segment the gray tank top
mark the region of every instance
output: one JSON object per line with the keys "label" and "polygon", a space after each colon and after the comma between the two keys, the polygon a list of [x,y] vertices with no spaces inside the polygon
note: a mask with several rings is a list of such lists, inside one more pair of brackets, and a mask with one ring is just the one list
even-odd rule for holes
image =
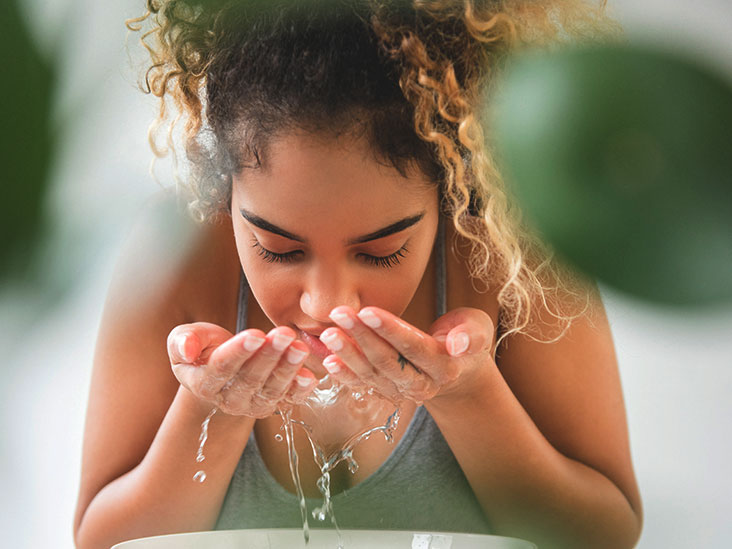
{"label": "gray tank top", "polygon": [[[404,435],[385,462],[368,478],[351,488],[335,495],[332,500],[339,526],[345,529],[414,530],[481,533],[490,534],[489,524],[459,465],[434,421],[424,407],[419,406]],[[283,488],[273,477],[262,460],[253,431],[232,477],[215,529],[272,528],[298,528],[303,526],[297,497]],[[441,216],[434,250],[437,281],[436,299],[438,317],[446,312],[445,245],[444,222]],[[248,285],[242,274],[239,295],[237,332],[246,328]],[[321,498],[306,498],[309,512],[322,504]],[[331,527],[330,521],[320,522],[308,518],[312,528]]]}

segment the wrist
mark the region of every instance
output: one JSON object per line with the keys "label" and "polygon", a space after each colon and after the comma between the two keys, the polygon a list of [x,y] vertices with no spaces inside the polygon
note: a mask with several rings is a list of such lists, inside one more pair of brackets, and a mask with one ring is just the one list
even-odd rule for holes
{"label": "wrist", "polygon": [[244,429],[251,429],[255,421],[254,418],[246,416],[238,416],[227,414],[220,410],[215,403],[203,400],[198,397],[181,385],[175,398],[179,401],[182,409],[194,420],[198,422],[203,422],[208,415],[215,409],[217,409],[215,416],[217,425],[228,425],[234,428],[240,427]]}
{"label": "wrist", "polygon": [[501,377],[493,358],[487,361],[469,371],[464,371],[452,385],[447,387],[425,403],[431,413],[460,413],[464,410],[475,410],[477,406],[484,404],[496,383],[496,376]]}

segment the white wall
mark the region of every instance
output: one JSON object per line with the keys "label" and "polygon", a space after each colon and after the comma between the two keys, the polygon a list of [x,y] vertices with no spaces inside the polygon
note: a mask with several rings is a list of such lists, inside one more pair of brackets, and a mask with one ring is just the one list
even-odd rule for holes
{"label": "white wall", "polygon": [[[45,48],[60,53],[63,71],[58,113],[64,136],[56,169],[53,208],[56,218],[55,254],[49,255],[48,268],[64,271],[76,283],[61,301],[39,313],[33,309],[38,292],[16,288],[0,291],[0,330],[4,359],[0,388],[0,492],[0,529],[5,538],[0,545],[10,547],[72,547],[71,526],[79,473],[82,428],[95,332],[115,254],[134,210],[157,186],[146,173],[149,159],[145,130],[154,106],[135,90],[135,72],[129,68],[124,46],[124,18],[137,14],[143,1],[37,0],[24,4]],[[604,292],[616,342],[628,411],[634,461],[645,504],[646,522],[640,548],[727,547],[732,536],[732,446],[729,419],[732,415],[732,306],[715,311],[695,312],[666,309],[636,302],[605,288]],[[665,41],[673,48],[694,49],[711,64],[732,73],[731,3],[724,0],[674,3],[663,0],[608,0],[632,36],[642,32],[644,40]]]}

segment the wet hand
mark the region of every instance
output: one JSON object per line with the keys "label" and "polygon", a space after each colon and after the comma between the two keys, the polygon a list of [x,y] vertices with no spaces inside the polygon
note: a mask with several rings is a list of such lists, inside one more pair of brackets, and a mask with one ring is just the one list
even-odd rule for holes
{"label": "wet hand", "polygon": [[459,308],[447,313],[435,321],[428,334],[408,324],[398,317],[382,309],[367,306],[357,314],[350,307],[336,307],[329,316],[339,327],[324,330],[320,338],[333,353],[324,360],[323,365],[336,380],[347,385],[372,387],[381,394],[395,401],[405,398],[420,403],[440,396],[459,395],[472,389],[476,373],[493,362],[491,350],[494,337],[494,325],[490,317],[483,311],[471,308]]}
{"label": "wet hand", "polygon": [[310,350],[303,342],[295,340],[295,332],[288,327],[276,327],[267,334],[255,329],[246,330],[234,335],[223,328],[214,324],[199,322],[177,326],[171,331],[167,340],[167,347],[172,369],[179,382],[200,399],[228,414],[262,418],[272,415],[280,406],[303,402],[317,383],[314,374],[302,365]]}

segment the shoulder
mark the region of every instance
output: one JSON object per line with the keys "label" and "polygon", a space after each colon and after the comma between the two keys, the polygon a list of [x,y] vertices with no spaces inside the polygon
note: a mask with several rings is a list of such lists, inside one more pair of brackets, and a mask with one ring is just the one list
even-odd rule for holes
{"label": "shoulder", "polygon": [[124,245],[111,282],[98,331],[90,386],[83,456],[83,469],[80,501],[90,497],[111,480],[132,469],[144,456],[179,388],[179,384],[171,370],[166,344],[168,335],[175,326],[198,320],[217,322],[222,313],[216,312],[213,319],[205,317],[214,307],[207,303],[221,299],[238,273],[230,274],[226,267],[231,259],[221,255],[228,249],[224,228],[197,224],[176,206],[175,197],[161,192],[145,206]]}
{"label": "shoulder", "polygon": [[131,393],[142,392],[148,396],[147,405],[155,408],[149,417],[162,416],[179,386],[170,368],[166,344],[168,335],[175,326],[198,321],[207,321],[230,329],[236,313],[236,286],[238,282],[238,259],[231,254],[224,226],[197,224],[178,204],[175,195],[164,191],[153,197],[143,208],[121,250],[108,291],[97,336],[94,364],[93,385],[102,387],[101,392],[106,392],[109,387],[126,387]]}
{"label": "shoulder", "polygon": [[[639,501],[631,463],[626,419],[616,355],[610,327],[599,292],[595,289],[590,291],[588,306],[582,314],[574,319],[562,336],[550,342],[542,342],[526,334],[512,334],[502,340],[495,354],[495,363],[511,391],[546,438],[561,453],[596,469],[615,482],[633,502]],[[471,281],[466,258],[468,249],[462,247],[463,253],[448,253],[448,276],[453,276],[449,291],[455,300],[448,308],[461,306],[478,308],[489,314],[497,327],[499,318],[498,288],[489,287],[488,291],[481,291]],[[537,310],[527,331],[552,337],[562,332],[556,320],[538,299],[532,306]],[[556,303],[561,308],[576,309],[576,296],[566,296],[566,303]],[[455,251],[461,252],[461,241],[455,237]]]}

